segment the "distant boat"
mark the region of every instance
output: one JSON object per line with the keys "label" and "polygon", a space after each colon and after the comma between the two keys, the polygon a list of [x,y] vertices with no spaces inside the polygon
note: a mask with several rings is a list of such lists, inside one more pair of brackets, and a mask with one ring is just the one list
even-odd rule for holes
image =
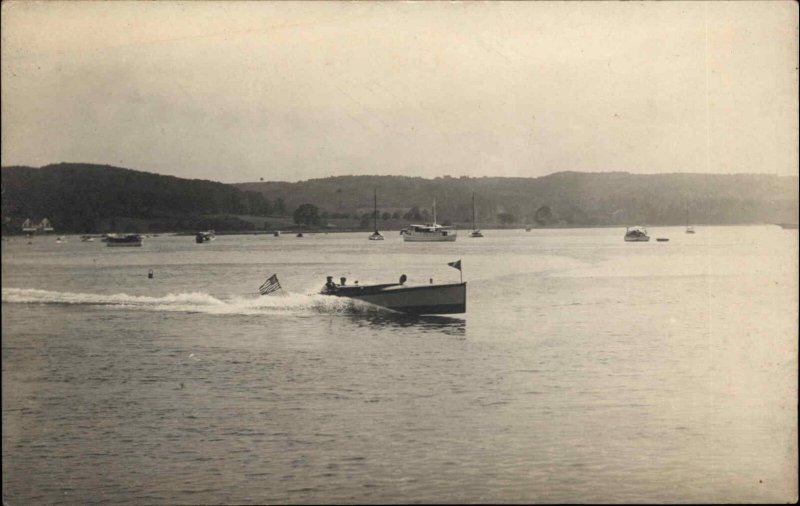
{"label": "distant boat", "polygon": [[477,227],[476,223],[475,206],[475,196],[473,191],[472,196],[472,212],[473,230],[468,236],[474,238],[479,238],[484,236]]}
{"label": "distant boat", "polygon": [[438,285],[404,286],[406,278],[404,274],[397,283],[370,285],[345,285],[346,279],[342,277],[341,284],[336,285],[330,277],[320,293],[326,295],[351,298],[403,313],[423,315],[428,314],[450,314],[466,312],[466,282]]}
{"label": "distant boat", "polygon": [[273,232],[273,236],[275,237],[279,237],[280,235],[280,231],[277,231],[277,230]]}
{"label": "distant boat", "polygon": [[133,247],[142,246],[143,240],[141,235],[137,234],[124,234],[120,235],[114,234],[108,234],[106,241],[108,247]]}
{"label": "distant boat", "polygon": [[690,234],[695,234],[695,231],[693,227],[689,225],[689,212],[688,207],[687,205],[686,216],[686,228],[685,233]]}
{"label": "distant boat", "polygon": [[377,214],[378,216],[377,207],[377,192],[375,188],[374,193],[374,209],[373,213],[374,221],[374,232],[369,236],[368,240],[384,240],[384,238],[378,230],[377,225]]}
{"label": "distant boat", "polygon": [[93,242],[94,240],[91,236],[85,235],[84,235],[80,238],[82,242]]}
{"label": "distant boat", "polygon": [[434,198],[433,205],[433,221],[423,225],[413,224],[409,226],[403,236],[404,242],[451,242],[456,241],[457,233],[452,227],[439,225],[436,221],[436,202]]}
{"label": "distant boat", "polygon": [[210,230],[206,231],[202,231],[197,233],[195,237],[196,243],[203,243],[208,242],[215,239],[215,234],[214,230]]}
{"label": "distant boat", "polygon": [[627,242],[648,242],[651,238],[647,235],[647,231],[645,227],[626,227],[626,233],[623,239]]}
{"label": "distant boat", "polygon": [[302,232],[298,232],[296,235],[296,237],[300,238],[304,237],[304,234]]}
{"label": "distant boat", "polygon": [[525,230],[526,232],[530,232],[532,229],[533,228],[529,226],[525,228]]}
{"label": "distant boat", "polygon": [[657,238],[656,241],[659,242],[668,242],[669,240],[669,238]]}

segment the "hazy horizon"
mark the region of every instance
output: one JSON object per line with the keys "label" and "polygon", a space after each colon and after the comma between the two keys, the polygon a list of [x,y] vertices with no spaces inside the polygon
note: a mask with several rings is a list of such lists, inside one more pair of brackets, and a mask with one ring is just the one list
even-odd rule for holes
{"label": "hazy horizon", "polygon": [[40,166],[63,162],[104,164],[167,175],[224,182],[295,181],[347,175],[397,175],[417,177],[538,177],[564,171],[587,172],[754,174],[798,175],[797,4],[789,2],[525,3],[161,2],[3,2],[2,7],[2,165]]}

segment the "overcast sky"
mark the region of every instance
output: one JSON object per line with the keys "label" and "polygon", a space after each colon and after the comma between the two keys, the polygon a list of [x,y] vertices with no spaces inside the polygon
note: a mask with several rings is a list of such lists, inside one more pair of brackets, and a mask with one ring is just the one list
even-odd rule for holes
{"label": "overcast sky", "polygon": [[44,165],[63,161],[101,163],[172,175],[229,182],[302,179],[351,174],[510,176],[534,177],[564,170],[589,171],[755,173],[798,174],[798,4],[787,2],[419,3],[358,3],[4,2],[2,16],[2,164]]}

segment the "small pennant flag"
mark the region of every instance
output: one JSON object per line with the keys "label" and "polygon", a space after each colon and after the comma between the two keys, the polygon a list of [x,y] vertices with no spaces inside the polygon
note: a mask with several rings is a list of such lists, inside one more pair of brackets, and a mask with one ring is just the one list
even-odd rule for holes
{"label": "small pennant flag", "polygon": [[281,289],[281,286],[279,282],[276,274],[274,274],[266,280],[259,288],[260,295],[265,295],[276,291]]}
{"label": "small pennant flag", "polygon": [[449,262],[447,265],[457,269],[460,271],[461,271],[461,260],[460,260],[453,262]]}

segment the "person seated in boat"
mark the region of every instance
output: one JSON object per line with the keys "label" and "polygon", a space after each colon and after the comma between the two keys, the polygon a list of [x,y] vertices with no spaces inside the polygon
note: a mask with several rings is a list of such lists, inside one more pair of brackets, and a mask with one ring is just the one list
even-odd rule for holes
{"label": "person seated in boat", "polygon": [[333,281],[333,277],[331,276],[327,276],[327,280],[323,288],[323,293],[334,293],[336,290],[336,285]]}

